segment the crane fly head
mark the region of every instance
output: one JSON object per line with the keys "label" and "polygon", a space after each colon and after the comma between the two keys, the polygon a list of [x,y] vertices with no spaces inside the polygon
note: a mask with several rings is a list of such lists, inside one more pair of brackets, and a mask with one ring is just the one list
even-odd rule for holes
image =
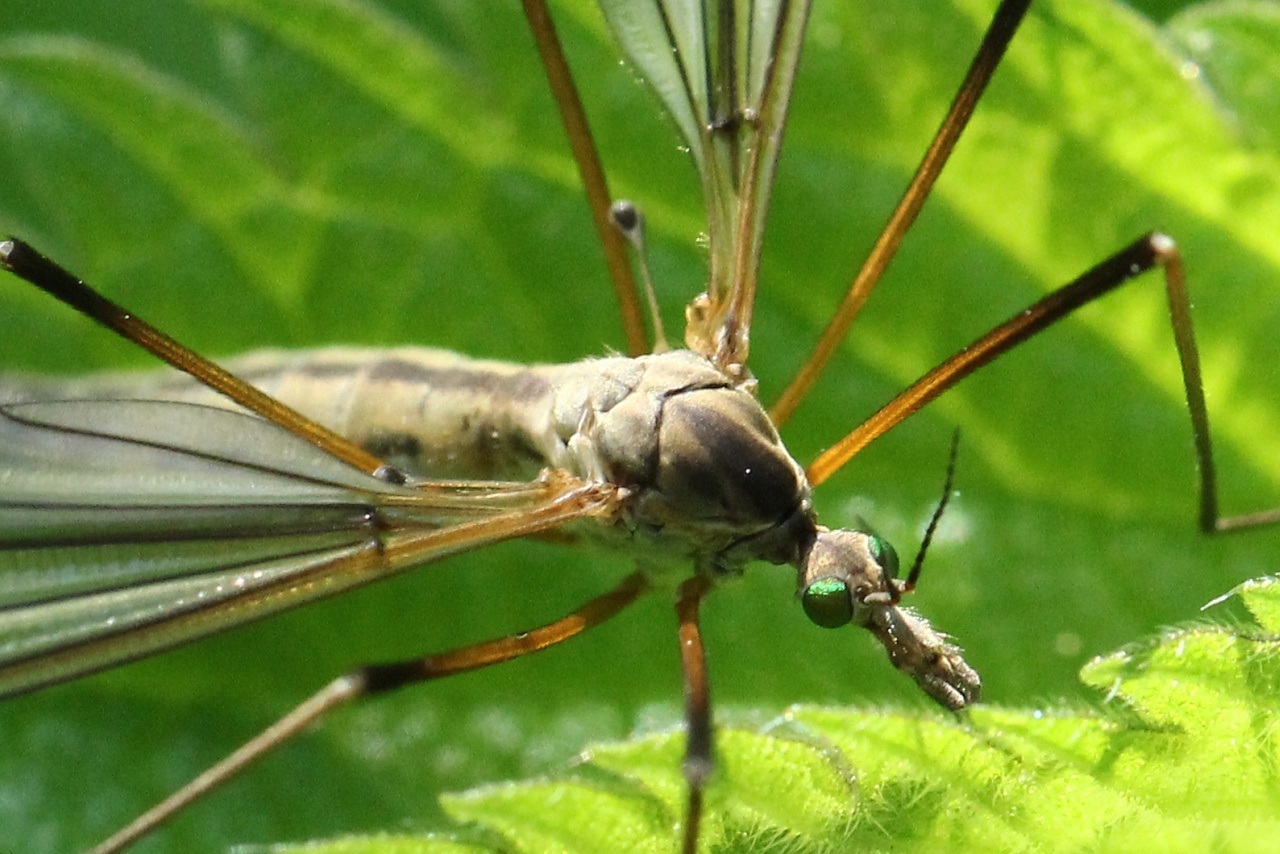
{"label": "crane fly head", "polygon": [[898,604],[905,584],[897,578],[899,563],[895,550],[881,538],[864,532],[820,529],[798,564],[799,598],[807,616],[817,625],[834,629],[850,624],[868,629],[885,648],[894,666],[911,676],[928,695],[948,709],[959,710],[979,699],[981,679],[963,659],[960,651],[918,614]]}

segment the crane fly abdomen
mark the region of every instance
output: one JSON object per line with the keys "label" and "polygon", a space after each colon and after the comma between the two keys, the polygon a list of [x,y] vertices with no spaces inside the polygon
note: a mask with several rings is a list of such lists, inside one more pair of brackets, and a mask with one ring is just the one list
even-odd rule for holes
{"label": "crane fly abdomen", "polygon": [[[539,368],[491,360],[471,359],[443,349],[420,347],[383,349],[332,347],[298,351],[262,350],[227,361],[229,369],[237,376],[412,475],[441,479],[528,480],[550,464],[557,447],[547,414],[554,388]],[[169,400],[238,409],[230,400],[179,372],[158,371],[104,373],[70,380],[7,378],[0,382],[0,401],[67,399]]]}

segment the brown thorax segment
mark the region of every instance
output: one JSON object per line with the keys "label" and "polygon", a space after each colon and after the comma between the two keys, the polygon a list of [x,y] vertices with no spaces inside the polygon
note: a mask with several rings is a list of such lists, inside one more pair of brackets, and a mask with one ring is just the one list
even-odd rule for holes
{"label": "brown thorax segment", "polygon": [[577,475],[608,480],[633,492],[626,522],[636,541],[648,543],[671,559],[692,559],[700,572],[737,573],[750,559],[794,564],[813,531],[808,484],[801,467],[788,453],[771,421],[755,397],[697,354],[682,350],[625,360],[599,360],[603,370],[589,386],[565,386],[556,398],[554,420]]}

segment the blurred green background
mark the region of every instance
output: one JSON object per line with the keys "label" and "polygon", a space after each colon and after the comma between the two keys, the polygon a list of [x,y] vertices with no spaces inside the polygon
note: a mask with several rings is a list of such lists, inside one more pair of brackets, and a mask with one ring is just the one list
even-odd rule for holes
{"label": "blurred green background", "polygon": [[[266,346],[421,343],[523,361],[570,360],[623,346],[609,284],[519,9],[464,2],[41,2],[0,8],[0,229],[19,234],[186,343],[213,356]],[[1280,504],[1280,167],[1273,105],[1280,26],[1267,3],[1136,10],[1115,3],[1038,2],[929,206],[827,375],[783,435],[806,461],[930,367],[993,325],[1152,227],[1174,234],[1187,257],[1227,512]],[[1088,658],[1180,620],[1241,580],[1277,569],[1280,530],[1205,539],[1194,530],[1197,480],[1159,277],[1148,277],[1018,350],[876,443],[817,493],[822,520],[836,527],[863,516],[910,555],[939,492],[951,429],[963,429],[958,489],[913,604],[964,646],[993,704],[1077,706],[1092,701],[1074,674]],[[100,676],[0,704],[0,850],[61,852],[96,840],[196,773],[339,672],[364,662],[407,657],[532,626],[563,614],[630,571],[625,558],[510,543]],[[671,603],[653,597],[592,634],[547,654],[347,710],[195,809],[139,851],[186,851],[362,831],[440,827],[437,792],[564,767],[587,743],[678,723],[678,665]],[[990,1],[816,4],[770,221],[751,359],[768,402],[798,366],[901,190],[975,49]],[[794,701],[924,708],[927,702],[865,636],[812,628],[795,605],[788,571],[761,567],[710,600],[705,619],[715,697],[723,721],[765,722]],[[557,4],[558,19],[618,196],[634,198],[648,214],[653,270],[669,328],[704,279],[696,178],[653,100],[635,84],[590,4]],[[63,373],[148,364],[148,359],[8,276],[0,279],[0,366]]]}

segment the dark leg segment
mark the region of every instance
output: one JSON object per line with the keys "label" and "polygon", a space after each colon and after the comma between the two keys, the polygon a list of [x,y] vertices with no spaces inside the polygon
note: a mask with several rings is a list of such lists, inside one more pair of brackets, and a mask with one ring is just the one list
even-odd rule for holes
{"label": "dark leg segment", "polygon": [[90,854],[112,854],[129,846],[200,797],[238,775],[245,768],[311,726],[331,710],[359,698],[504,662],[559,644],[608,619],[635,601],[648,586],[642,574],[636,573],[626,578],[613,590],[589,602],[562,619],[533,630],[410,661],[366,667],[336,679],[231,754],[91,850]]}
{"label": "dark leg segment", "polygon": [[354,467],[388,482],[403,483],[406,477],[347,439],[320,425],[220,367],[159,330],[132,312],[101,295],[86,283],[17,238],[0,241],[0,266],[41,289],[58,300],[251,411],[299,436]]}
{"label": "dark leg segment", "polygon": [[1199,527],[1207,533],[1224,532],[1280,522],[1280,508],[1245,515],[1223,518],[1219,515],[1211,436],[1202,383],[1198,352],[1194,338],[1181,255],[1171,237],[1156,232],[1143,237],[1003,323],[933,369],[812,462],[806,471],[812,485],[818,486],[868,444],[969,375],[1082,306],[1102,296],[1143,273],[1158,267],[1163,268],[1174,339],[1181,365],[1185,395],[1191,418],[1200,477]]}
{"label": "dark leg segment", "polygon": [[714,766],[710,698],[704,647],[698,622],[700,604],[711,587],[710,583],[701,577],[694,577],[680,585],[676,602],[684,690],[687,739],[685,757],[682,768],[689,789],[682,848],[683,854],[696,854],[700,825],[704,786]]}
{"label": "dark leg segment", "polygon": [[770,410],[770,416],[778,427],[787,421],[823,370],[896,254],[901,243],[923,206],[1030,5],[1031,0],[1002,0],[980,47],[950,107],[906,190],[807,360]]}
{"label": "dark leg segment", "polygon": [[1255,513],[1223,518],[1219,515],[1216,478],[1207,408],[1204,396],[1198,351],[1190,314],[1190,304],[1186,289],[1184,269],[1181,256],[1172,240],[1165,235],[1154,235],[1152,239],[1155,264],[1164,266],[1167,298],[1175,342],[1179,354],[1187,403],[1193,427],[1194,441],[1201,482],[1199,523],[1201,530],[1207,533],[1234,531],[1280,521],[1280,508]]}
{"label": "dark leg segment", "polygon": [[623,236],[610,222],[609,212],[613,201],[579,95],[548,9],[544,0],[522,0],[525,12],[555,98],[580,175],[593,219],[615,287],[629,355],[636,356],[649,352],[646,340],[639,291],[632,272]]}

